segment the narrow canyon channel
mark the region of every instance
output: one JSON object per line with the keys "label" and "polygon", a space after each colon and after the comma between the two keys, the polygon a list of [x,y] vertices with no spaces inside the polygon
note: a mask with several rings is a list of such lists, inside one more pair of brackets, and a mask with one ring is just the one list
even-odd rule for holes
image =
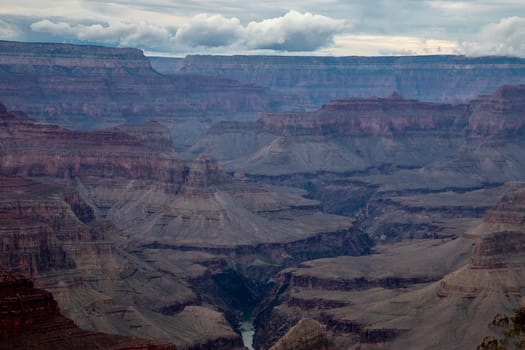
{"label": "narrow canyon channel", "polygon": [[250,308],[244,312],[243,320],[240,327],[243,343],[246,348],[250,350],[254,350],[253,346],[254,328],[254,321],[252,313],[254,309]]}

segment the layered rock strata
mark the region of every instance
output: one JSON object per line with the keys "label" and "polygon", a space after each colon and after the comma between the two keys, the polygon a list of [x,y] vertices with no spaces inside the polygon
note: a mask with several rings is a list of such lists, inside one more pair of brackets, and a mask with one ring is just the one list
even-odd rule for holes
{"label": "layered rock strata", "polygon": [[297,57],[275,56],[228,56],[190,55],[181,60],[151,57],[152,66],[161,73],[182,74],[195,73],[234,79],[242,82],[255,84],[308,97],[312,104],[319,106],[329,100],[339,98],[377,96],[382,97],[387,96],[394,90],[399,91],[403,96],[428,101],[466,101],[480,94],[489,93],[504,84],[523,84],[525,80],[525,61],[519,58],[507,57],[424,56],[356,57]]}
{"label": "layered rock strata", "polygon": [[62,316],[56,302],[50,293],[43,290],[34,288],[32,282],[21,275],[6,271],[0,271],[0,332],[0,346],[4,349],[95,349],[122,350],[126,349],[143,350],[176,350],[175,346],[167,343],[87,331],[80,329],[70,320]]}
{"label": "layered rock strata", "polygon": [[3,174],[23,176],[47,176],[65,178],[79,177],[119,178],[153,180],[176,184],[182,182],[185,163],[182,159],[172,153],[161,153],[150,148],[136,137],[118,130],[91,132],[73,131],[49,124],[41,123],[30,120],[23,114],[12,112],[4,112],[0,117],[0,138],[1,150],[0,169]]}
{"label": "layered rock strata", "polygon": [[257,175],[283,175],[322,172],[352,173],[356,175],[366,175],[396,168],[406,173],[423,168],[433,168],[442,175],[435,176],[443,178],[455,172],[463,174],[471,169],[490,182],[518,179],[523,169],[523,160],[518,156],[510,158],[504,156],[523,141],[521,135],[525,122],[524,116],[521,112],[525,98],[525,85],[502,87],[492,95],[485,95],[465,105],[453,105],[438,103],[428,103],[404,99],[394,94],[388,98],[378,98],[337,100],[327,103],[320,109],[314,112],[265,114],[257,122],[243,123],[239,122],[219,123],[209,131],[208,136],[192,147],[191,154],[210,153],[224,163],[227,169]]}
{"label": "layered rock strata", "polygon": [[100,128],[117,125],[127,121],[141,121],[165,117],[196,117],[231,114],[242,112],[259,112],[294,104],[293,98],[270,93],[266,89],[249,85],[244,85],[229,79],[190,75],[171,77],[162,75],[152,69],[149,62],[140,50],[75,45],[0,41],[0,100],[11,109],[23,110],[36,118],[75,128]]}

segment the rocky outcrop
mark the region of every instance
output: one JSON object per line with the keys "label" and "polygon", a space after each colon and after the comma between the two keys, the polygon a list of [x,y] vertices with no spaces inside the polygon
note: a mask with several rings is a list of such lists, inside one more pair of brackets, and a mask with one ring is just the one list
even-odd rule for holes
{"label": "rocky outcrop", "polygon": [[525,61],[519,58],[503,57],[428,56],[350,57],[236,56],[189,55],[182,60],[174,59],[170,65],[168,59],[151,57],[152,66],[160,72],[173,74],[192,73],[231,78],[242,82],[255,84],[308,97],[312,104],[319,106],[329,100],[350,97],[387,96],[394,90],[399,92],[402,96],[428,101],[466,101],[480,94],[489,93],[504,84],[523,84],[525,80]]}
{"label": "rocky outcrop", "polygon": [[330,339],[329,340],[323,325],[316,321],[311,319],[302,319],[295,326],[291,328],[285,336],[278,341],[275,345],[270,348],[270,350],[333,350],[338,349]]}
{"label": "rocky outcrop", "polygon": [[[457,239],[439,243],[428,241],[415,242],[379,247],[375,254],[359,257],[342,257],[315,260],[304,262],[297,267],[281,271],[277,277],[275,288],[261,304],[257,310],[255,343],[264,349],[269,347],[289,330],[295,320],[302,318],[312,318],[321,323],[330,337],[340,349],[353,348],[358,346],[376,348],[389,348],[398,340],[405,337],[413,326],[406,322],[390,322],[391,315],[396,313],[397,301],[402,308],[408,305],[402,296],[416,290],[423,289],[439,280],[449,272],[461,266],[467,261],[472,251],[471,240]],[[403,315],[411,315],[409,312],[399,312]]]}
{"label": "rocky outcrop", "polygon": [[114,248],[112,244],[104,240],[104,230],[94,230],[86,224],[91,222],[93,218],[92,208],[79,198],[79,194],[71,189],[65,190],[58,185],[46,185],[18,177],[0,176],[1,181],[0,190],[1,195],[0,206],[0,264],[6,268],[12,269],[33,276],[38,276],[53,270],[71,270],[77,268],[77,263],[84,259],[97,258],[91,262],[90,268],[96,270],[96,261],[102,264],[102,258],[109,260],[114,253]]}
{"label": "rocky outcrop", "polygon": [[[493,329],[488,327],[495,314],[505,314],[522,304],[523,297],[524,261],[523,246],[524,228],[522,219],[524,201],[523,188],[514,183],[506,185],[508,192],[478,225],[470,228],[462,237],[445,241],[409,242],[381,247],[372,255],[360,257],[343,257],[310,261],[280,273],[273,294],[262,303],[256,321],[260,325],[255,336],[256,343],[267,349],[275,339],[271,336],[290,328],[290,320],[301,318],[314,318],[326,327],[328,334],[343,348],[405,349],[410,348],[441,349],[445,348],[458,349],[473,348],[480,340],[480,334],[495,334]],[[370,284],[373,278],[378,278],[393,284]],[[434,278],[417,280],[424,276]],[[400,278],[405,281],[398,284]]]}
{"label": "rocky outcrop", "polygon": [[479,134],[494,134],[498,132],[503,133],[507,136],[509,134],[522,136],[525,132],[524,118],[525,100],[525,85],[518,85],[516,86],[501,86],[495,93],[481,96],[470,103],[470,110],[472,111],[469,117],[469,122],[468,129]]}
{"label": "rocky outcrop", "polygon": [[428,103],[404,99],[394,94],[388,98],[378,98],[374,97],[363,99],[356,98],[343,100],[335,100],[324,104],[320,110],[310,113],[297,113],[265,115],[260,120],[262,129],[271,133],[284,136],[360,136],[389,135],[411,131],[431,130],[435,132],[443,131],[449,132],[461,129],[464,125],[468,109],[467,105],[455,105],[432,103]]}
{"label": "rocky outcrop", "polygon": [[215,159],[208,155],[203,155],[193,161],[190,168],[187,176],[185,180],[185,185],[190,187],[205,188],[211,186],[218,185],[231,182],[231,179],[218,164]]}
{"label": "rocky outcrop", "polygon": [[525,261],[524,257],[525,247],[525,190],[517,189],[503,197],[493,210],[489,211],[480,225],[471,233],[478,237],[475,250],[469,265],[444,279],[440,283],[440,295],[445,296],[452,294],[459,293],[469,298],[478,298],[488,291],[493,292],[498,289],[503,291],[509,295],[520,296],[523,282],[515,277],[525,274]]}
{"label": "rocky outcrop", "polygon": [[169,340],[184,349],[232,349],[241,347],[241,337],[231,327],[240,316],[239,309],[259,300],[272,283],[271,276],[281,268],[307,259],[346,254],[368,254],[372,243],[365,234],[355,229],[351,219],[320,213],[318,202],[304,198],[305,192],[297,189],[255,185],[242,179],[242,174],[231,178],[211,156],[200,156],[190,164],[162,145],[166,139],[163,127],[146,125],[144,136],[136,126],[100,131],[73,131],[31,120],[20,113],[8,112],[3,107],[0,132],[2,187],[0,218],[5,214],[5,223],[2,227],[2,263],[13,269],[33,275],[39,284],[52,291],[66,314],[82,327],[118,334]]}
{"label": "rocky outcrop", "polygon": [[62,316],[56,302],[50,293],[33,287],[33,283],[21,275],[6,271],[0,271],[0,348],[5,349],[75,349],[142,350],[176,350],[175,346],[163,342],[132,338],[86,331],[79,328],[70,320]]}
{"label": "rocky outcrop", "polygon": [[125,124],[115,127],[115,129],[122,131],[127,134],[131,135],[150,148],[156,151],[165,152],[173,151],[173,141],[169,129],[160,123],[155,121],[144,122],[146,123],[132,124]]}
{"label": "rocky outcrop", "polygon": [[5,113],[0,116],[0,172],[8,175],[31,176],[47,176],[63,178],[81,177],[118,178],[154,180],[177,184],[182,184],[185,161],[171,153],[160,153],[150,148],[138,138],[118,130],[114,130],[91,132],[73,131],[48,124],[32,121],[22,114],[10,113]]}
{"label": "rocky outcrop", "polygon": [[477,134],[494,134],[498,132],[519,133],[525,124],[525,118],[522,112],[525,106],[525,85],[502,86],[494,94],[484,95],[465,104],[454,105],[442,103],[432,103],[406,99],[401,97],[395,92],[388,98],[371,97],[367,98],[355,98],[331,101],[325,104],[318,111],[309,113],[289,113],[264,115],[260,120],[262,129],[274,134],[289,136],[344,136],[359,136],[392,135],[411,132],[426,131],[451,133],[468,131]]}

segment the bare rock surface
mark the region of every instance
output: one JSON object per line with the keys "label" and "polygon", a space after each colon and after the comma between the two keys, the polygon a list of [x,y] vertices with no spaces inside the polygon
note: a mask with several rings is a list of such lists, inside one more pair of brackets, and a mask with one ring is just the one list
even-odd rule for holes
{"label": "bare rock surface", "polygon": [[141,350],[176,350],[175,346],[165,342],[147,340],[87,331],[80,329],[70,320],[61,314],[56,302],[50,293],[33,287],[33,283],[22,275],[7,271],[0,271],[0,322],[2,326],[0,330],[0,346],[4,349],[97,349],[120,350],[128,349]]}
{"label": "bare rock surface", "polygon": [[[251,117],[262,111],[280,110],[299,105],[299,100],[290,94],[276,93],[252,84],[243,84],[230,79],[204,76],[199,73],[180,76],[165,76],[152,69],[148,60],[139,49],[48,43],[31,43],[0,41],[0,100],[11,110],[20,110],[30,114],[35,118],[73,129],[102,129],[117,126],[127,122],[141,123],[155,120],[163,122],[174,134],[185,139],[174,138],[179,145],[188,146],[204,133],[212,120],[222,120]],[[185,131],[179,132],[182,126]]]}

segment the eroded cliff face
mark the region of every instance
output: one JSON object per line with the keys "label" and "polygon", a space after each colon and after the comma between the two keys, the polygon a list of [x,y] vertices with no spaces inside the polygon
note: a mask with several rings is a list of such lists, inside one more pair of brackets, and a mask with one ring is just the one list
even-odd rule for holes
{"label": "eroded cliff face", "polygon": [[70,320],[61,315],[58,305],[50,293],[33,287],[33,283],[22,275],[7,271],[0,271],[0,346],[4,349],[95,349],[99,348],[115,350],[133,349],[140,350],[176,350],[175,346],[166,342],[154,341],[86,331],[79,328]]}
{"label": "eroded cliff face", "polygon": [[24,114],[4,113],[0,115],[0,133],[1,153],[0,167],[3,174],[23,176],[46,176],[66,178],[79,177],[118,178],[155,180],[179,185],[182,181],[185,162],[173,153],[161,153],[147,146],[148,141],[145,137],[141,139],[117,129],[105,131],[91,132],[71,131],[54,125],[36,122],[29,119]]}
{"label": "eroded cliff face", "polygon": [[454,105],[422,102],[404,99],[395,93],[388,98],[355,98],[343,100],[335,100],[324,104],[320,110],[310,113],[296,113],[265,115],[259,120],[264,131],[283,136],[375,136],[380,135],[384,136],[413,131],[431,130],[435,132],[444,131],[448,132],[461,129],[464,125],[468,109],[468,105]]}
{"label": "eroded cliff face", "polygon": [[[114,253],[114,248],[112,244],[104,240],[104,230],[95,230],[88,225],[93,218],[92,209],[83,202],[72,188],[65,189],[60,185],[45,185],[18,177],[1,176],[0,191],[2,195],[0,203],[1,240],[0,255],[0,261],[2,266],[34,277],[38,277],[55,270],[72,271],[76,268],[102,272],[103,260],[111,261]],[[93,259],[88,266],[77,266],[77,263],[89,261]]]}
{"label": "eroded cliff face", "polygon": [[395,90],[405,97],[428,101],[443,101],[456,102],[470,100],[480,94],[490,93],[503,84],[523,84],[525,80],[525,64],[523,59],[507,57],[422,56],[406,57],[319,57],[229,56],[191,55],[182,60],[176,59],[170,64],[168,59],[151,57],[152,66],[160,72],[168,74],[192,73],[231,78],[246,83],[250,83],[296,94],[307,97],[312,105],[319,106],[327,101],[340,98],[377,96],[382,97],[390,95]]}
{"label": "eroded cliff face", "polygon": [[328,173],[345,174],[355,182],[359,181],[371,184],[385,183],[377,178],[388,173],[397,173],[403,178],[414,177],[414,184],[426,177],[426,187],[433,186],[435,182],[448,182],[448,187],[458,187],[469,181],[472,185],[483,183],[501,183],[508,180],[519,180],[523,178],[525,161],[517,151],[523,141],[522,130],[525,123],[525,117],[521,111],[525,98],[525,85],[503,87],[494,94],[483,96],[467,104],[454,105],[439,103],[429,103],[404,99],[395,94],[388,98],[348,99],[328,102],[318,111],[265,114],[256,122],[233,122],[216,124],[209,132],[207,137],[195,144],[188,152],[193,155],[206,152],[218,158],[228,170],[261,177],[293,176],[297,174],[324,174]]}
{"label": "eroded cliff face", "polygon": [[266,110],[274,110],[297,103],[294,97],[275,94],[254,85],[244,85],[229,79],[191,75],[172,77],[162,75],[152,69],[149,62],[140,50],[59,44],[28,43],[0,41],[0,100],[11,109],[23,110],[36,118],[77,129],[86,128],[103,128],[120,124],[127,121],[140,121],[178,117],[179,121],[185,118],[221,116],[239,113],[254,113]]}
{"label": "eroded cliff face", "polygon": [[317,321],[310,319],[303,319],[298,322],[290,331],[273,346],[269,350],[312,350],[316,349],[321,350],[333,350],[337,349],[333,342],[329,339],[323,326]]}

